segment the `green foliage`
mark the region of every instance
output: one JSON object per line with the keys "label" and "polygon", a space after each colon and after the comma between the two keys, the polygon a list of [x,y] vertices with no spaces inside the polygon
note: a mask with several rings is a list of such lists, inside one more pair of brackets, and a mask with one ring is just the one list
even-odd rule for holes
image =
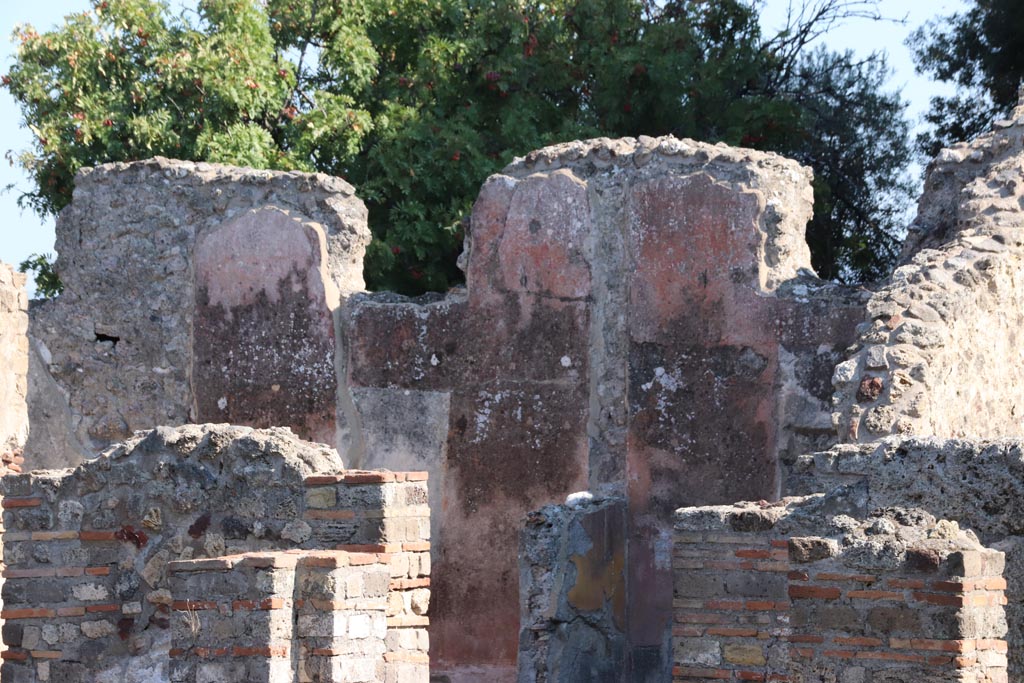
{"label": "green foliage", "polygon": [[905,169],[911,156],[908,122],[901,116],[904,106],[898,95],[882,91],[888,72],[883,60],[857,61],[851,53],[834,53],[818,50],[804,56],[792,76],[782,87],[789,93],[787,98],[798,106],[804,116],[799,139],[783,146],[789,155],[815,168],[815,213],[807,232],[814,268],[824,278],[841,280],[882,279],[897,256],[900,245],[895,227],[901,225],[909,198],[915,187]]}
{"label": "green foliage", "polygon": [[1017,0],[976,0],[967,11],[939,18],[918,29],[907,42],[913,50],[918,71],[929,74],[938,80],[955,84],[957,91],[953,96],[932,98],[932,107],[926,118],[933,128],[919,138],[918,145],[921,152],[928,157],[934,156],[940,149],[955,142],[970,139],[986,131],[994,119],[1007,115],[1017,102],[1019,88],[1024,77],[1024,4]]}
{"label": "green foliage", "polygon": [[33,254],[19,264],[19,271],[23,273],[32,273],[35,281],[37,294],[42,298],[47,299],[54,298],[62,292],[63,286],[54,268],[54,260],[51,254]]}
{"label": "green foliage", "polygon": [[[173,16],[159,0],[93,0],[93,11],[69,17],[65,25],[43,35],[22,27],[17,60],[5,81],[37,136],[35,147],[20,158],[37,183],[28,200],[41,212],[55,212],[69,201],[74,173],[84,165],[160,155],[282,169],[317,170],[349,179],[369,206],[374,240],[367,255],[368,285],[409,293],[444,289],[462,278],[454,263],[461,246],[463,221],[483,180],[518,155],[547,144],[583,137],[669,134],[773,150],[799,157],[819,172],[819,215],[808,229],[816,266],[827,276],[843,279],[874,277],[890,263],[906,146],[897,139],[907,131],[898,98],[879,93],[884,64],[880,57],[859,65],[843,55],[806,55],[803,46],[818,24],[872,0],[816,0],[824,12],[771,38],[762,37],[755,4],[738,0],[264,0],[201,0],[198,15]],[[884,161],[857,158],[882,154]]]}

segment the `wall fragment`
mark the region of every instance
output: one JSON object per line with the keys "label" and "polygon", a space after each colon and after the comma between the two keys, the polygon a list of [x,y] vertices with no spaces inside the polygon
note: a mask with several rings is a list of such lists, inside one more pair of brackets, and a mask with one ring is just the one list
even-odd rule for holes
{"label": "wall fragment", "polygon": [[6,264],[0,263],[0,456],[5,466],[15,465],[15,471],[19,471],[23,447],[28,436],[29,424],[26,400],[27,392],[28,352],[27,334],[28,316],[28,301],[25,289],[25,276]]}
{"label": "wall fragment", "polygon": [[[83,170],[77,178],[73,201],[57,220],[57,269],[65,288],[62,295],[33,309],[30,333],[42,364],[59,389],[50,392],[42,376],[30,398],[31,410],[49,419],[50,432],[62,427],[67,437],[50,436],[49,447],[70,446],[70,452],[53,456],[53,466],[68,466],[138,430],[205,420],[229,420],[263,428],[288,424],[305,435],[332,442],[335,374],[329,310],[337,305],[332,290],[343,294],[363,289],[362,258],[369,239],[365,207],[346,182],[319,174],[285,173],[155,159]],[[215,308],[203,308],[197,317],[197,296],[216,280],[226,301],[245,303],[245,296],[296,296],[290,280],[271,282],[269,268],[283,251],[307,246],[307,231],[322,232],[321,243],[305,261],[306,271],[295,274],[297,286],[305,290],[307,320],[296,322],[264,306],[261,320],[249,316],[233,337],[214,321]],[[250,351],[236,366],[224,363],[209,338],[217,333],[228,346]],[[196,244],[217,231],[222,237],[211,260],[196,263]],[[232,224],[236,233],[243,222],[261,240],[226,240]],[[217,404],[233,390],[244,400],[227,415]],[[288,364],[280,354],[295,347],[311,362]],[[305,228],[289,232],[292,222],[275,219],[286,214]],[[231,267],[251,277],[221,278]],[[259,322],[273,325],[266,329],[252,329]],[[279,407],[280,415],[266,407],[267,402]]]}
{"label": "wall fragment", "polygon": [[844,442],[869,442],[891,434],[978,438],[1021,435],[1024,425],[1024,352],[1016,336],[1024,324],[1024,282],[1019,265],[1024,257],[1024,210],[1020,178],[1024,168],[1024,105],[1008,121],[997,122],[991,133],[942,151],[929,167],[917,218],[910,228],[900,267],[893,274],[891,281],[872,295],[853,353],[837,367],[832,381],[835,386],[835,422]]}
{"label": "wall fragment", "polygon": [[859,520],[851,516],[844,493],[772,503],[682,509],[676,514],[675,575],[674,682],[685,683],[712,680],[884,681],[903,682],[1006,681],[1004,553],[983,547],[972,534],[920,510],[887,507]]}
{"label": "wall fragment", "polygon": [[[412,681],[426,681],[425,645],[430,586],[429,521],[425,473],[345,471],[336,450],[299,440],[288,429],[258,430],[220,425],[188,426],[143,432],[98,458],[71,469],[8,476],[0,480],[6,529],[3,541],[8,565],[3,592],[4,643],[8,646],[0,676],[12,681],[168,681],[168,659],[175,647],[206,661],[203,648],[218,650],[227,645],[204,641],[172,645],[172,620],[193,616],[184,600],[212,600],[219,580],[218,596],[248,600],[246,593],[264,593],[260,599],[277,597],[278,584],[269,587],[245,571],[260,568],[229,556],[269,552],[294,567],[299,556],[314,573],[319,549],[340,553],[346,566],[378,565],[386,633],[380,637],[397,658],[394,667],[382,666],[382,677],[401,666],[411,670]],[[273,630],[293,622],[291,613],[281,621],[276,614],[245,614],[238,622],[256,629],[229,646],[243,648],[241,658],[255,657],[210,668],[213,679],[186,665],[181,674],[207,680],[234,680],[237,665],[253,676],[280,670]],[[194,584],[172,585],[173,563],[185,561],[196,572]],[[208,616],[208,633],[223,633],[234,618],[219,611]],[[297,577],[301,590],[314,591],[318,580]],[[335,671],[335,654],[320,653],[328,670]],[[212,582],[209,596],[197,593],[204,583]],[[324,649],[314,640],[312,650]]]}

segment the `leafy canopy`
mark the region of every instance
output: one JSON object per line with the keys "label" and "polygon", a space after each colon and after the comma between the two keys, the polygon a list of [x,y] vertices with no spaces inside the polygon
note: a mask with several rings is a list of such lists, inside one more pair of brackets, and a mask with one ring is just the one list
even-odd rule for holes
{"label": "leafy canopy", "polygon": [[925,116],[932,128],[918,139],[920,152],[932,157],[942,148],[955,142],[970,139],[986,131],[994,119],[1007,115],[1018,100],[1018,91],[1024,78],[1024,4],[1018,0],[976,0],[966,11],[935,19],[917,30],[907,42],[913,50],[918,71],[929,74],[938,80],[955,84],[957,90],[954,95],[931,98],[931,111]]}
{"label": "leafy canopy", "polygon": [[816,171],[817,214],[808,231],[815,266],[824,277],[854,281],[883,274],[893,257],[899,209],[906,200],[907,128],[899,96],[881,92],[886,68],[881,55],[859,63],[848,54],[807,51],[807,43],[843,17],[870,13],[875,0],[809,0],[780,34],[765,38],[758,23],[758,4],[734,0],[200,0],[198,13],[173,14],[162,0],[92,0],[92,10],[68,17],[64,25],[42,35],[28,26],[17,29],[18,56],[5,81],[37,139],[19,158],[36,183],[24,200],[41,213],[55,213],[70,201],[74,174],[82,166],[161,155],[276,169],[317,170],[349,179],[369,206],[373,239],[365,272],[370,286],[409,293],[444,289],[461,279],[454,262],[461,247],[462,223],[483,180],[518,155],[547,144],[584,137],[670,134],[782,152],[811,165]]}

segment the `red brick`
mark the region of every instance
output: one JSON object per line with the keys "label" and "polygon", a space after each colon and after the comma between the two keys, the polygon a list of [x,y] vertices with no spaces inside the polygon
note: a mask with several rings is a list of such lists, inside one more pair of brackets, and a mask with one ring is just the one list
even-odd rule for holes
{"label": "red brick", "polygon": [[424,664],[429,664],[429,656],[427,653],[415,652],[409,652],[386,652],[384,656],[385,662],[408,662]]}
{"label": "red brick", "polygon": [[29,652],[34,659],[59,659],[63,656],[63,651],[53,650],[34,650]]}
{"label": "red brick", "polygon": [[424,481],[428,481],[429,473],[425,471],[411,471],[405,473],[406,481],[413,482]]}
{"label": "red brick", "polygon": [[395,473],[379,471],[354,471],[345,473],[340,483],[352,485],[357,484],[377,484],[395,482]]}
{"label": "red brick", "polygon": [[923,602],[936,605],[960,607],[964,605],[964,596],[956,595],[933,593],[928,593],[916,591],[913,594],[914,599]]}
{"label": "red brick", "polygon": [[769,550],[750,549],[736,550],[734,554],[737,558],[750,559],[771,559],[771,554]]}
{"label": "red brick", "polygon": [[57,615],[63,617],[77,617],[86,615],[86,611],[84,606],[76,606],[74,607],[62,607],[57,609]]}
{"label": "red brick", "polygon": [[1004,653],[1008,652],[1008,645],[1005,640],[989,639],[980,639],[975,641],[976,647],[979,650],[993,650]]}
{"label": "red brick", "polygon": [[822,636],[812,635],[788,635],[787,640],[792,643],[803,643],[820,644],[824,642],[824,638]]}
{"label": "red brick", "polygon": [[836,644],[841,645],[859,647],[877,647],[882,645],[883,641],[877,638],[865,637],[836,637],[832,639]]}
{"label": "red brick", "polygon": [[790,571],[787,575],[787,579],[795,581],[808,581],[809,577],[808,573],[799,571]]}
{"label": "red brick", "polygon": [[711,610],[743,610],[745,606],[743,601],[710,600],[704,603],[704,608]]}
{"label": "red brick", "polygon": [[973,589],[973,582],[936,581],[931,584],[931,590],[950,593],[962,593]]}
{"label": "red brick", "polygon": [[55,609],[41,608],[25,608],[23,609],[5,609],[0,612],[0,619],[11,620],[33,618],[51,618],[57,615]]}
{"label": "red brick", "polygon": [[815,576],[815,581],[842,582],[873,583],[877,580],[877,576],[862,574],[850,574],[828,573],[820,573]]}
{"label": "red brick", "polygon": [[847,596],[852,599],[877,600],[904,600],[904,594],[899,592],[878,590],[856,590],[847,592]]}
{"label": "red brick", "polygon": [[57,569],[53,567],[47,567],[43,568],[23,569],[4,569],[3,574],[4,578],[13,579],[55,577],[57,574]]}
{"label": "red brick", "polygon": [[321,475],[306,477],[303,484],[308,487],[314,487],[326,485],[335,484],[339,482],[343,479],[344,475],[337,474],[339,475]]}
{"label": "red brick", "polygon": [[829,600],[838,599],[841,595],[840,589],[834,587],[812,586],[797,586],[791,585],[787,588],[790,599],[824,599]]}
{"label": "red brick", "polygon": [[13,498],[9,497],[3,499],[1,504],[4,509],[35,507],[42,505],[43,499],[40,497],[31,497]]}
{"label": "red brick", "polygon": [[0,653],[0,659],[16,661],[26,661],[29,655],[26,651],[20,650],[6,650]]}
{"label": "red brick", "polygon": [[895,649],[909,649],[935,651],[961,653],[967,653],[975,650],[977,644],[972,640],[948,640],[926,639],[902,639],[892,638],[890,641],[890,646]]}
{"label": "red brick", "polygon": [[905,579],[897,579],[893,578],[886,581],[887,587],[895,589],[921,589],[925,587],[925,582],[921,580]]}
{"label": "red brick", "polygon": [[97,566],[95,567],[86,567],[84,571],[85,574],[91,576],[108,576],[111,571],[111,567],[101,566]]}
{"label": "red brick", "polygon": [[84,542],[95,541],[115,541],[116,539],[114,531],[81,531],[79,535],[80,540]]}
{"label": "red brick", "polygon": [[101,605],[92,605],[86,606],[86,612],[90,613],[121,612],[121,605],[117,604],[103,604]]}

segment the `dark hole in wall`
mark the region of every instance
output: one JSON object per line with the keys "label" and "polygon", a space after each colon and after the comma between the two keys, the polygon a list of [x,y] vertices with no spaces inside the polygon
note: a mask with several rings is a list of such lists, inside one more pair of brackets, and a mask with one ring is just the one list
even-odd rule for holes
{"label": "dark hole in wall", "polygon": [[121,338],[117,336],[103,334],[101,333],[95,333],[95,342],[111,342],[115,347]]}

